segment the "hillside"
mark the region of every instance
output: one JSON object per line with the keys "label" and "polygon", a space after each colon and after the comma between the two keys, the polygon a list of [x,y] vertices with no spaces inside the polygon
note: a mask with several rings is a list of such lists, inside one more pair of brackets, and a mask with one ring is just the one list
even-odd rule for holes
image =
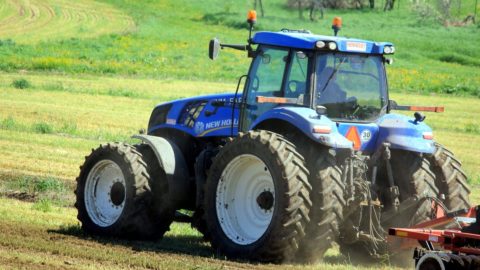
{"label": "hillside", "polygon": [[[68,4],[62,1],[45,1],[43,6],[34,1],[16,6],[10,1],[3,0],[4,4],[0,14],[0,41],[0,70],[7,71],[23,70],[61,72],[72,74],[87,73],[92,74],[125,75],[155,78],[169,78],[233,82],[248,69],[248,60],[243,53],[224,51],[222,57],[214,64],[206,56],[208,40],[213,37],[233,43],[244,43],[247,37],[245,18],[246,11],[252,7],[251,1],[224,1],[220,0],[198,1],[179,0],[151,1],[101,1],[105,4]],[[379,41],[391,41],[398,47],[394,65],[389,69],[391,88],[396,91],[404,91],[420,93],[437,92],[480,96],[480,52],[477,47],[480,42],[480,28],[476,25],[448,28],[417,15],[406,2],[390,12],[384,12],[379,8],[372,10],[327,10],[325,19],[312,22],[306,19],[300,21],[296,10],[287,10],[284,0],[265,1],[266,16],[260,19],[256,27],[260,30],[307,29],[319,34],[331,34],[330,26],[333,16],[342,16],[344,23],[341,35]],[[28,23],[27,31],[9,31],[8,21],[18,19],[22,25],[28,13],[34,17]],[[463,1],[464,8],[474,5],[474,0]],[[43,23],[43,17],[53,15],[51,22]],[[44,24],[42,30],[32,34],[34,30]],[[34,12],[42,14],[37,20]],[[22,17],[16,14],[26,12]],[[96,10],[92,14],[88,9]]]}

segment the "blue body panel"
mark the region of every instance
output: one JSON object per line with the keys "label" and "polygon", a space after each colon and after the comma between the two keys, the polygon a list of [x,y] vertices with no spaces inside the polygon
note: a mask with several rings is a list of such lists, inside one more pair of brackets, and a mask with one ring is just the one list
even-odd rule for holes
{"label": "blue body panel", "polygon": [[[232,108],[235,94],[217,94],[215,95],[201,96],[183,99],[160,104],[156,107],[167,106],[171,105],[171,107],[164,123],[159,124],[149,127],[148,133],[154,133],[156,130],[164,128],[170,128],[179,130],[195,137],[223,137],[232,136],[232,120]],[[204,108],[200,111],[198,116],[195,120],[193,125],[190,126],[185,123],[180,121],[185,113],[186,107],[190,104],[202,101],[206,103]],[[233,137],[238,133],[238,120],[239,110],[235,108],[234,117]],[[213,106],[212,101],[225,101],[225,106]],[[215,113],[209,116],[207,115],[206,111],[215,112]],[[242,95],[237,95],[237,102],[238,102]]]}
{"label": "blue body panel", "polygon": [[[337,43],[338,50],[344,52],[350,52],[372,54],[383,54],[384,48],[386,46],[391,46],[394,44],[387,42],[376,42],[364,40],[347,38],[345,37],[339,37],[316,35],[307,33],[285,32],[257,32],[253,37],[253,43],[301,49],[314,49],[317,41],[332,41]],[[359,46],[352,46],[360,44],[365,47],[359,50]]]}
{"label": "blue body panel", "polygon": [[[354,149],[371,154],[381,147],[384,142],[390,143],[392,148],[424,153],[433,153],[435,148],[432,140],[423,139],[423,132],[431,132],[431,128],[423,123],[414,123],[413,119],[406,116],[394,114],[386,114],[372,123],[335,122],[324,116],[319,117],[312,108],[280,105],[264,113],[253,122],[250,129],[254,129],[261,123],[272,119],[284,121],[291,124],[299,129],[309,138],[321,144],[337,149]],[[164,123],[149,127],[148,134],[153,133],[157,130],[167,128],[179,130],[197,138],[220,137],[236,136],[238,132],[239,109],[235,109],[233,127],[232,131],[232,108],[235,94],[218,94],[184,99],[161,104],[156,107],[171,105]],[[205,104],[195,120],[189,125],[180,121],[190,103],[204,102]],[[355,128],[361,143],[356,149],[353,143],[345,137],[351,128]],[[313,133],[314,126],[327,126],[331,128],[331,134],[319,134]],[[226,106],[216,107],[211,105],[212,101],[224,101]],[[206,112],[212,112],[217,108],[216,113],[208,116]],[[240,102],[240,96],[237,96],[237,103]]]}
{"label": "blue body panel", "polygon": [[379,127],[378,138],[376,148],[380,147],[383,142],[390,142],[392,149],[401,149],[411,151],[432,154],[435,150],[434,140],[427,140],[423,138],[423,132],[432,132],[432,130],[429,126],[422,122],[418,123],[414,123],[413,119],[403,115],[391,114],[386,114],[386,115],[376,121]]}
{"label": "blue body panel", "polygon": [[[352,143],[339,133],[336,123],[330,120],[328,117],[324,116],[319,117],[313,109],[304,107],[283,106],[279,106],[263,114],[251,125],[250,129],[253,129],[261,123],[273,119],[282,120],[291,124],[299,129],[307,136],[320,143],[336,149],[343,148],[352,149]],[[327,134],[316,134],[312,132],[314,127],[315,126],[329,126],[331,129],[331,133]]]}

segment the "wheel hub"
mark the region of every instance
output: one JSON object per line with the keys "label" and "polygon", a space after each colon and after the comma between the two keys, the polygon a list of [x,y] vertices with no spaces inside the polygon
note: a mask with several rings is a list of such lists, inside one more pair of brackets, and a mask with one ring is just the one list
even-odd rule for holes
{"label": "wheel hub", "polygon": [[259,157],[249,154],[243,154],[235,158],[228,163],[223,171],[217,187],[216,198],[216,204],[217,216],[220,226],[227,237],[237,244],[247,245],[259,240],[269,227],[273,217],[275,201],[275,188],[273,178],[265,163]]}
{"label": "wheel hub", "polygon": [[90,171],[86,180],[84,192],[84,197],[86,210],[92,222],[101,227],[108,227],[115,223],[121,215],[125,206],[126,196],[126,182],[122,171],[118,164],[111,160],[106,159],[97,162]]}
{"label": "wheel hub", "polygon": [[266,190],[259,194],[259,195],[256,200],[260,208],[266,211],[270,210],[273,206],[274,201],[274,197],[272,192]]}
{"label": "wheel hub", "polygon": [[115,182],[112,187],[110,193],[110,199],[112,203],[116,206],[118,206],[122,204],[124,200],[125,196],[125,189],[124,185],[120,182]]}

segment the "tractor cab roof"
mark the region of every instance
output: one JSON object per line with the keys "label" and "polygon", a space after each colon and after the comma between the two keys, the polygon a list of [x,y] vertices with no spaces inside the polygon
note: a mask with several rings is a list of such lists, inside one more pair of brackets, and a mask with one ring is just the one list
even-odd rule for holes
{"label": "tractor cab roof", "polygon": [[343,37],[317,35],[313,34],[308,31],[299,30],[283,30],[278,32],[257,32],[252,39],[252,43],[300,49],[309,49],[328,50],[354,53],[377,54],[392,54],[394,50],[393,44],[388,42],[375,42],[366,40],[354,39]]}

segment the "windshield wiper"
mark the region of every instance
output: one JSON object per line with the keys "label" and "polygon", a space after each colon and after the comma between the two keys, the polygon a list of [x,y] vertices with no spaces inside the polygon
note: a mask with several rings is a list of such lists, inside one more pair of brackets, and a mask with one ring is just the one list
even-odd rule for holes
{"label": "windshield wiper", "polygon": [[346,57],[343,57],[342,61],[337,65],[332,73],[327,80],[324,86],[320,92],[319,91],[317,95],[323,93],[329,84],[331,80],[339,69],[342,64],[346,61]]}

